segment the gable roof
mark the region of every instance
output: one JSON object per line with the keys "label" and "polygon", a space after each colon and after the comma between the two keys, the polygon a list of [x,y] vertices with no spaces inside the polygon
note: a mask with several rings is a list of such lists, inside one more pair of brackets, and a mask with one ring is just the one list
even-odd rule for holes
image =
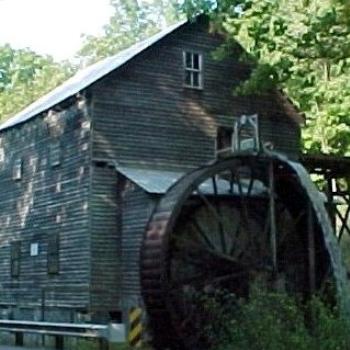
{"label": "gable roof", "polygon": [[[41,97],[18,113],[4,122],[0,124],[0,131],[10,128],[23,123],[48,110],[54,106],[77,94],[113,71],[127,63],[132,59],[173,32],[189,22],[188,20],[183,20],[144,40],[135,44],[128,48],[112,56],[106,58],[86,68],[79,71],[72,77],[47,94]],[[305,122],[304,116],[300,113],[292,102],[283,92],[277,92],[277,98],[281,104],[285,109],[287,115],[299,125]]]}
{"label": "gable roof", "polygon": [[173,25],[145,40],[135,44],[113,56],[108,57],[82,70],[78,71],[75,75],[59,86],[34,102],[17,114],[10,118],[0,125],[0,130],[3,130],[25,122],[39,114],[46,111],[55,105],[80,92],[95,82],[126,63],[160,40],[188,22],[186,21],[182,21],[174,25]]}

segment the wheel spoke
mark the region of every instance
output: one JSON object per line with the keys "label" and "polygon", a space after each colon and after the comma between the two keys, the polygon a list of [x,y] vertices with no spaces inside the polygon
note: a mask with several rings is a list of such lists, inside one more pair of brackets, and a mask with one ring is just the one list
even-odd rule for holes
{"label": "wheel spoke", "polygon": [[215,247],[209,238],[204,230],[200,225],[196,218],[192,218],[193,221],[191,222],[193,227],[194,227],[196,231],[199,235],[205,242],[209,247],[211,249],[215,249]]}
{"label": "wheel spoke", "polygon": [[246,270],[242,270],[240,271],[235,273],[229,274],[226,275],[213,278],[210,282],[212,284],[220,284],[220,283],[228,281],[241,276],[247,275],[248,272]]}
{"label": "wheel spoke", "polygon": [[219,195],[218,194],[218,189],[216,180],[215,175],[213,178],[212,176],[213,191],[215,196]]}
{"label": "wheel spoke", "polygon": [[220,212],[217,207],[213,206],[203,193],[200,191],[198,187],[197,187],[196,191],[201,199],[205,204],[210,211],[214,216],[218,223],[221,246],[221,247],[224,253],[226,250],[226,246],[224,228],[224,224],[220,214]]}
{"label": "wheel spoke", "polygon": [[237,226],[232,240],[232,244],[229,252],[229,255],[232,256],[236,247],[236,242],[238,239],[240,235],[241,230],[240,229],[240,218],[239,221],[237,224]]}
{"label": "wheel spoke", "polygon": [[283,237],[282,235],[278,243],[279,247],[281,247],[284,243],[297,227],[304,215],[306,215],[306,213],[305,211],[301,211],[293,222],[293,224],[289,224],[291,225],[284,231]]}
{"label": "wheel spoke", "polygon": [[171,287],[172,291],[182,289],[184,285],[188,285],[197,283],[198,282],[202,282],[205,280],[205,276],[201,273],[202,274],[197,274],[190,277],[187,277],[182,279],[176,280],[172,283]]}
{"label": "wheel spoke", "polygon": [[251,175],[250,180],[247,191],[247,197],[249,198],[251,194],[255,180],[256,179],[252,176]]}

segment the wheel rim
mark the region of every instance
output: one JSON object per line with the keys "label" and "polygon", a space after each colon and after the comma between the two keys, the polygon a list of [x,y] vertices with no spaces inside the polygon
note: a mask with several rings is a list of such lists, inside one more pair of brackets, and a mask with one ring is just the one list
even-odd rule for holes
{"label": "wheel rim", "polygon": [[[307,217],[306,206],[308,201],[293,177],[275,160],[274,167],[276,174],[276,189],[274,195],[277,235],[277,269],[272,264],[270,238],[271,219],[269,213],[268,167],[271,159],[250,157],[236,157],[236,158],[199,169],[185,177],[174,186],[160,202],[149,223],[144,242],[141,258],[141,278],[144,299],[151,319],[151,325],[163,334],[162,323],[171,323],[177,335],[186,340],[186,348],[193,348],[205,340],[200,332],[196,331],[197,317],[191,303],[191,295],[198,293],[208,293],[217,289],[225,289],[241,297],[248,297],[252,282],[260,283],[268,288],[279,288],[295,294],[310,294],[307,284],[308,276],[307,245],[301,228],[306,225]],[[325,277],[325,272],[329,267],[329,258],[322,243],[320,227],[316,227],[317,244],[316,257],[319,262],[317,273],[317,289]],[[294,205],[296,198],[302,203],[299,207]]]}

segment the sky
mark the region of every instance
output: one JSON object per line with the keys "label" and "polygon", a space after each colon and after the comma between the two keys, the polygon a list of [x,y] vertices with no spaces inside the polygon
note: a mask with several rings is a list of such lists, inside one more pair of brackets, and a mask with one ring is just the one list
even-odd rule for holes
{"label": "sky", "polygon": [[101,33],[103,25],[107,23],[110,17],[113,13],[113,9],[109,4],[109,0],[0,0],[0,45],[8,43],[15,48],[21,48],[28,47],[39,53],[52,55],[56,60],[71,59],[80,47],[82,42],[81,34],[96,34]]}

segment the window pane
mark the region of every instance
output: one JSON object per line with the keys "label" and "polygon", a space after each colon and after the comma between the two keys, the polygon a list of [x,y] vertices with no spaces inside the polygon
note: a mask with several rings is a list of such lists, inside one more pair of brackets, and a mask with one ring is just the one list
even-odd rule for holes
{"label": "window pane", "polygon": [[60,165],[60,142],[58,141],[54,141],[56,142],[51,143],[49,148],[50,152],[50,162],[52,167],[54,167]]}
{"label": "window pane", "polygon": [[198,69],[199,71],[200,67],[200,63],[199,60],[200,62],[199,54],[193,54],[193,67],[194,69]]}
{"label": "window pane", "polygon": [[21,180],[22,176],[22,159],[18,158],[20,159],[16,159],[13,166],[13,179],[16,180]]}
{"label": "window pane", "polygon": [[188,71],[186,71],[185,74],[185,84],[189,86],[192,86],[192,72]]}
{"label": "window pane", "polygon": [[196,72],[193,72],[193,86],[195,87],[199,87],[200,85],[200,73]]}
{"label": "window pane", "polygon": [[186,68],[192,68],[192,54],[188,52],[185,53],[186,58],[185,62],[186,66]]}

